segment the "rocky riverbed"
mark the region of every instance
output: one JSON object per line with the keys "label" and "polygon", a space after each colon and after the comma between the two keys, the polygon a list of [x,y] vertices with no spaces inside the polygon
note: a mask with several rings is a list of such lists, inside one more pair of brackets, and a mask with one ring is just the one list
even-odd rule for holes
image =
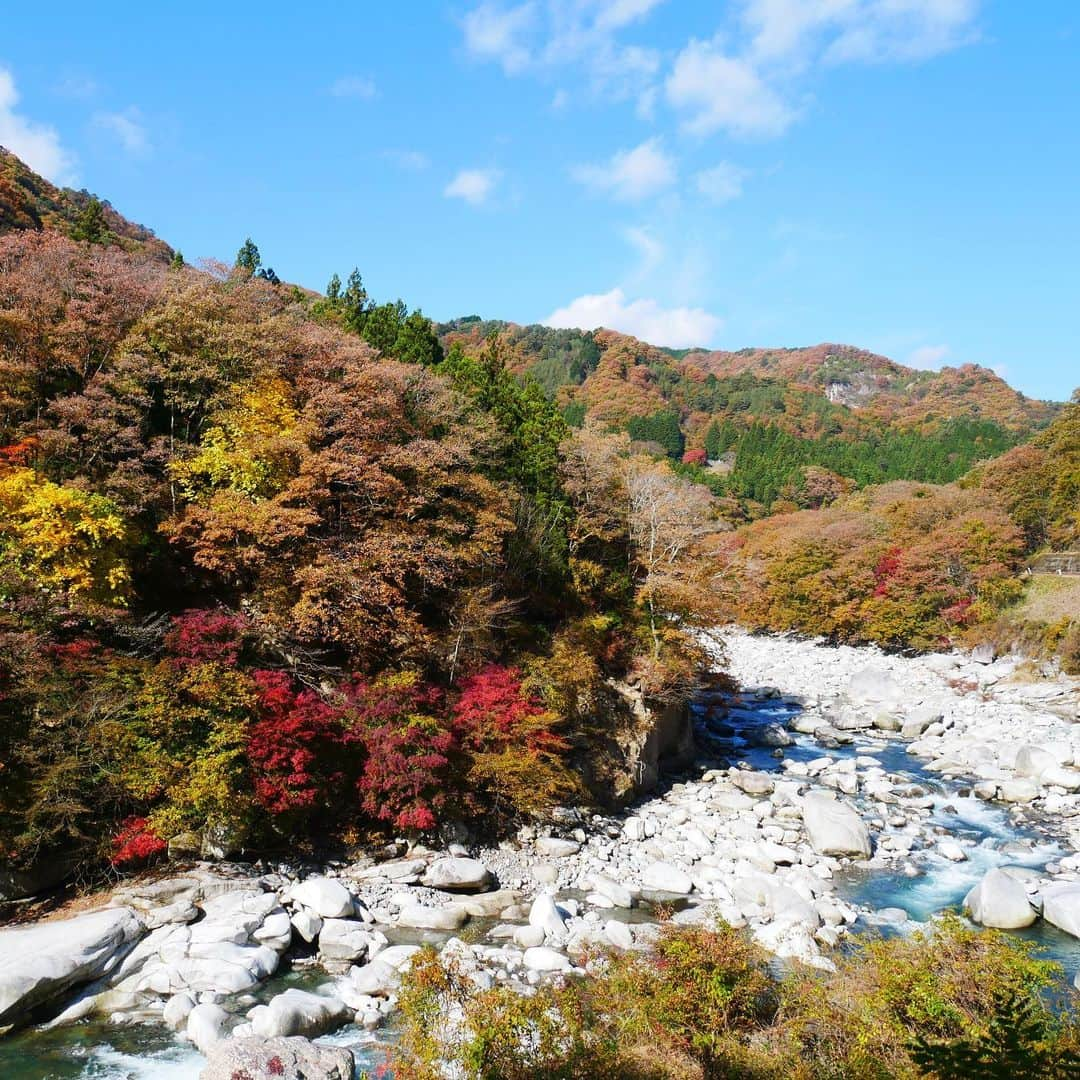
{"label": "rocky riverbed", "polygon": [[391,858],[309,869],[201,864],[117,891],[98,912],[0,931],[0,1025],[14,1030],[0,1045],[0,1075],[7,1077],[229,1077],[275,1055],[283,1064],[302,1058],[308,1076],[345,1077],[354,1065],[376,1064],[402,972],[419,945],[429,941],[454,952],[479,987],[505,983],[525,991],[543,979],[579,977],[596,946],[634,949],[654,935],[657,904],[673,906],[678,923],[724,917],[782,960],[830,967],[829,953],[846,936],[870,928],[896,933],[946,907],[962,904],[982,924],[1039,936],[1077,977],[1080,953],[1080,688],[1074,681],[1035,673],[1015,659],[947,655],[900,658],[878,652],[726,631],[726,667],[742,690],[704,694],[695,706],[699,751],[694,770],[618,817],[567,812],[494,848],[401,849]]}

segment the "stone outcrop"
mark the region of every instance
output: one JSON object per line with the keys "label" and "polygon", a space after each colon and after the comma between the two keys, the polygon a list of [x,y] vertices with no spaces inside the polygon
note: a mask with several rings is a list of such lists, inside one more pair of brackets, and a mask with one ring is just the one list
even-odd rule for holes
{"label": "stone outcrop", "polygon": [[209,1051],[207,1064],[200,1075],[200,1080],[234,1080],[238,1077],[272,1077],[276,1080],[352,1080],[355,1062],[352,1053],[344,1048],[315,1045],[303,1037],[270,1038],[244,1037],[216,1043]]}
{"label": "stone outcrop", "polygon": [[72,918],[0,931],[0,1029],[26,1022],[37,1008],[52,1004],[76,987],[100,978],[115,969],[145,933],[145,926],[132,909],[121,907],[101,910]]}

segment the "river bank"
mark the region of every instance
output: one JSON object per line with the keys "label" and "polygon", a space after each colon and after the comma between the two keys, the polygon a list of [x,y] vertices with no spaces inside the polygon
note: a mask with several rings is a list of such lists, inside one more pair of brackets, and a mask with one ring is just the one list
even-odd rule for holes
{"label": "river bank", "polygon": [[0,967],[0,1016],[6,1024],[50,1017],[51,1029],[25,1031],[0,1042],[0,1064],[8,1077],[198,1076],[205,1062],[190,1046],[217,1057],[235,1040],[324,1035],[368,1067],[382,1060],[376,1039],[392,1011],[399,973],[416,947],[427,941],[454,952],[479,987],[503,983],[525,989],[545,979],[575,977],[595,947],[636,948],[655,934],[657,904],[670,906],[678,923],[724,917],[782,960],[830,967],[829,952],[848,935],[870,929],[894,932],[960,902],[978,886],[973,905],[987,925],[1007,924],[1050,945],[1072,979],[1080,968],[1080,703],[1076,682],[1034,674],[1016,660],[933,655],[914,658],[726,630],[724,664],[742,691],[706,694],[694,705],[699,747],[695,766],[664,791],[615,816],[564,811],[550,827],[528,829],[497,847],[402,852],[398,858],[311,869],[204,865],[117,892],[105,913],[0,933],[0,953],[24,962]]}

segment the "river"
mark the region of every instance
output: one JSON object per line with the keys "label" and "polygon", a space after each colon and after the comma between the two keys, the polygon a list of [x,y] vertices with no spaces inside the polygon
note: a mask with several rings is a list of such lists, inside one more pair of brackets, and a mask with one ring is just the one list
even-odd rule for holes
{"label": "river", "polygon": [[[1068,799],[1017,807],[973,796],[973,777],[908,750],[919,747],[886,731],[859,729],[824,747],[816,734],[794,732],[801,718],[816,712],[866,665],[889,671],[919,700],[951,692],[956,698],[957,725],[937,736],[942,751],[956,752],[954,732],[964,731],[994,747],[1023,718],[1013,737],[1074,738],[1075,725],[1041,706],[1046,693],[1015,689],[1009,667],[985,674],[969,667],[885,657],[876,650],[829,649],[821,644],[758,638],[729,633],[726,664],[745,690],[736,696],[703,700],[694,707],[702,769],[721,764],[789,778],[827,758],[833,771],[849,762],[860,783],[847,797],[866,819],[877,822],[874,840],[878,854],[869,864],[845,863],[832,882],[836,895],[860,913],[853,932],[900,933],[911,930],[941,911],[959,908],[967,892],[993,867],[1006,866],[1042,876],[1076,847],[1046,805],[1078,809]],[[93,1021],[49,1031],[28,1030],[0,1042],[0,1078],[8,1080],[196,1080],[205,1061],[163,1026],[143,1023],[123,1025]],[[1080,941],[1041,921],[1019,933],[1060,963],[1069,980],[1080,970]],[[385,1029],[377,1038],[350,1026],[325,1040],[354,1050],[359,1069],[376,1069],[385,1060]],[[890,823],[865,780],[882,773],[894,787],[910,786],[916,809]],[[260,1000],[291,985],[310,986],[315,978],[310,968],[280,973],[259,989]],[[778,725],[792,732],[792,742],[780,750],[762,743],[761,733]],[[963,845],[963,859],[947,858],[933,841],[948,836]],[[660,803],[654,799],[628,813],[640,815]],[[620,915],[639,921],[647,908]],[[998,765],[981,767],[988,776]],[[971,691],[972,671],[979,688]]]}

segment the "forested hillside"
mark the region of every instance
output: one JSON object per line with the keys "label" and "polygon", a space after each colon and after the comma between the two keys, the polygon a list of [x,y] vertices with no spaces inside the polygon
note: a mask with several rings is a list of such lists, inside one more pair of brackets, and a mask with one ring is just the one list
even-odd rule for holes
{"label": "forested hillside", "polygon": [[56,854],[84,864],[133,865],[173,845],[229,851],[352,841],[381,830],[416,833],[466,819],[494,831],[558,801],[605,796],[604,762],[633,713],[612,687],[634,685],[647,702],[679,701],[693,689],[701,664],[690,629],[716,619],[706,555],[720,527],[710,494],[651,457],[632,454],[626,436],[570,435],[555,405],[507,371],[498,348],[443,353],[427,320],[399,304],[372,304],[356,275],[321,298],[281,283],[248,241],[232,266],[199,271],[105,242],[76,241],[51,230],[24,229],[0,238],[0,835],[10,870]]}
{"label": "forested hillside", "polygon": [[112,244],[167,260],[174,258],[174,252],[147,228],[127,220],[106,202],[87,192],[57,187],[30,169],[14,155],[0,145],[0,236],[22,229],[49,229],[78,240]]}
{"label": "forested hillside", "polygon": [[863,351],[844,346],[717,353],[662,350],[608,330],[584,332],[465,319],[439,327],[443,343],[463,342],[474,348],[492,334],[505,346],[512,369],[535,378],[575,426],[588,418],[620,430],[686,466],[685,471],[726,499],[732,519],[760,517],[769,511],[821,506],[823,488],[834,495],[852,487],[898,480],[951,482],[975,465],[1022,442],[1056,415],[1058,406],[1025,398],[990,371],[970,366],[933,373],[916,371]]}
{"label": "forested hillside", "polygon": [[[1028,445],[1018,445],[1057,411],[997,386],[947,417],[928,410],[915,423],[830,400],[797,372],[724,374],[610,331],[586,333],[463,322],[441,329],[401,302],[374,303],[356,270],[318,294],[282,282],[249,239],[231,264],[195,269],[101,203],[53,189],[6,155],[0,205],[0,585],[0,839],[13,870],[55,853],[82,865],[133,865],[173,845],[254,850],[311,842],[349,843],[382,830],[422,832],[464,819],[497,831],[556,802],[618,795],[619,757],[641,707],[685,702],[705,666],[694,630],[733,616],[756,626],[923,647],[959,639],[1001,617],[1024,590],[1018,576],[1030,552],[1077,541],[1077,406],[1070,407]],[[1069,618],[1038,633],[1069,653],[1076,631]],[[732,532],[733,521],[775,514]]]}
{"label": "forested hillside", "polygon": [[829,635],[847,641],[933,649],[960,640],[979,641],[994,638],[1005,647],[1019,645],[1060,655],[1069,670],[1080,670],[1080,608],[1063,609],[1048,618],[1035,618],[1022,602],[1026,591],[1045,587],[1024,572],[1032,555],[1043,550],[1075,550],[1080,544],[1080,399],[1073,399],[1055,422],[1028,445],[1015,448],[950,485],[894,483],[840,496],[821,509],[776,515],[740,529],[727,539],[728,614],[757,628]]}

